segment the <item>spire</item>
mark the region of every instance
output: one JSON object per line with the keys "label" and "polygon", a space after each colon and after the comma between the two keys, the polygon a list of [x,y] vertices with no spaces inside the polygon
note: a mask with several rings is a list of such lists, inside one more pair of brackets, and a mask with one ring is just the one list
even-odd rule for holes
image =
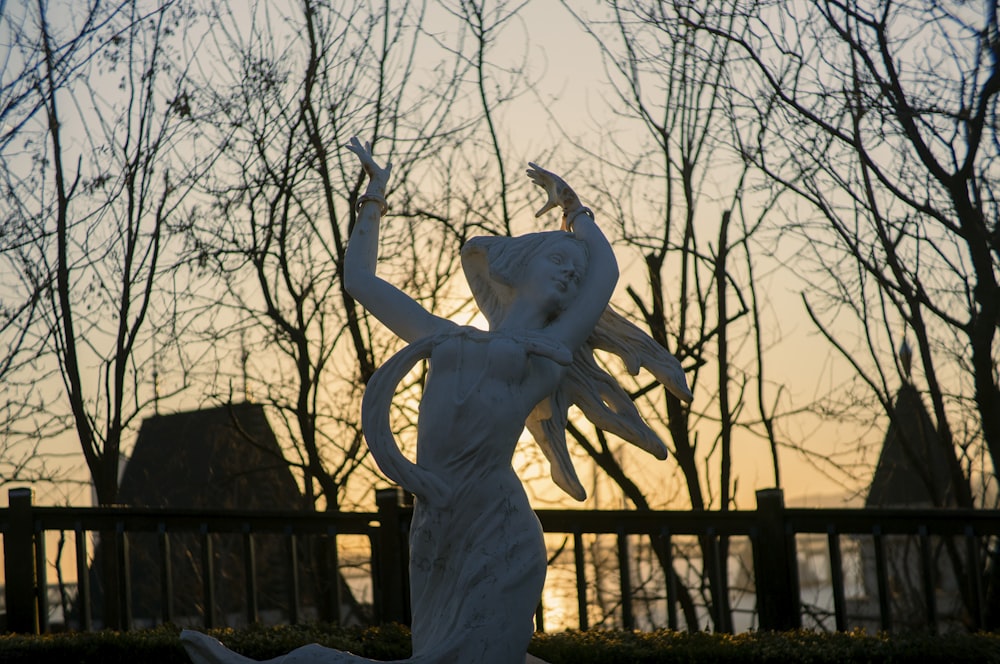
{"label": "spire", "polygon": [[159,407],[161,395],[160,384],[160,376],[158,358],[158,350],[156,342],[156,336],[154,333],[153,338],[153,355],[152,359],[153,363],[152,375],[153,387],[153,395],[154,415],[160,415]]}
{"label": "spire", "polygon": [[913,354],[905,336],[904,336],[899,348],[898,355],[904,374],[906,382],[911,382],[911,376],[912,358]]}
{"label": "spire", "polygon": [[245,333],[241,332],[240,338],[241,354],[241,369],[243,385],[243,400],[248,403],[252,403],[253,399],[252,390],[250,386],[250,381],[248,373],[248,364],[250,356],[250,352],[245,340]]}

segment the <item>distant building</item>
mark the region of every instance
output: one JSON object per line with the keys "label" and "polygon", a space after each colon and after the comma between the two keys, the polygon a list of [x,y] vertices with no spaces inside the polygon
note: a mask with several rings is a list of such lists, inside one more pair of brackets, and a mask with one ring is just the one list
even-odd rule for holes
{"label": "distant building", "polygon": [[958,490],[968,492],[968,484],[962,473],[953,447],[941,440],[916,388],[907,382],[898,392],[893,407],[895,416],[891,419],[865,503],[865,507],[955,507],[959,505]]}
{"label": "distant building", "polygon": [[119,497],[122,503],[137,507],[167,507],[181,509],[297,510],[304,507],[302,495],[260,404],[241,403],[200,410],[166,415],[156,415],[143,421],[134,449],[121,477]]}
{"label": "distant building", "polygon": [[[900,389],[893,404],[893,412],[865,504],[867,508],[915,508],[956,507],[968,504],[970,492],[968,481],[962,473],[954,448],[940,437],[917,389],[907,381]],[[883,537],[890,611],[893,629],[923,629],[928,623],[923,577],[922,546],[919,537],[907,535],[887,535]],[[930,539],[931,564],[938,621],[944,627],[961,628],[965,613],[962,594],[965,562],[964,544],[935,537]],[[852,601],[850,611],[859,618],[858,624],[874,631],[879,629],[878,613],[879,601],[874,537],[858,538],[863,594]]]}
{"label": "distant building", "polygon": [[[144,421],[120,483],[120,502],[129,506],[218,511],[225,510],[297,510],[308,509],[260,404],[241,403],[182,413],[154,416]],[[157,534],[130,534],[129,544],[132,614],[137,625],[159,623],[163,614],[162,555]],[[173,585],[173,614],[177,623],[201,624],[205,614],[201,536],[177,533],[170,538],[171,581]],[[291,596],[288,541],[283,536],[255,536],[257,599],[260,613],[265,623],[288,620]],[[235,625],[245,622],[247,581],[244,577],[244,544],[241,534],[213,536],[215,571],[215,619],[220,624]],[[316,620],[317,580],[308,562],[312,552],[300,547],[300,615]],[[98,545],[91,569],[94,621],[100,625],[103,609],[100,568],[102,547]],[[359,609],[353,602],[348,610]]]}

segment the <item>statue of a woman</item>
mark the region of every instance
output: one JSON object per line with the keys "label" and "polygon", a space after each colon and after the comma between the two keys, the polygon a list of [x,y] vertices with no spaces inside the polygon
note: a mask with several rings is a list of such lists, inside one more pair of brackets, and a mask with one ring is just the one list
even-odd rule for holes
{"label": "statue of a woman", "polygon": [[[409,345],[380,368],[367,385],[362,408],[363,425],[371,452],[383,473],[416,496],[410,535],[410,570],[413,655],[407,662],[523,664],[533,631],[533,616],[542,591],[547,560],[542,531],[511,461],[519,436],[526,425],[549,458],[555,482],[577,500],[586,497],[565,448],[566,409],[575,402],[595,424],[665,459],[667,449],[641,419],[625,391],[593,361],[594,347],[617,353],[634,375],[643,365],[680,398],[691,399],[680,363],[650,338],[607,307],[618,277],[617,261],[593,214],[561,178],[533,164],[526,174],[549,195],[537,217],[558,206],[563,210],[562,230],[511,237],[477,237],[462,248],[462,265],[475,298],[489,322],[489,332],[462,326],[428,312],[408,296],[376,275],[379,224],[388,207],[384,196],[392,164],[379,167],[367,146],[354,139],[348,147],[358,156],[371,181],[358,202],[358,216],[344,260],[345,287],[358,302]],[[397,384],[419,360],[430,362],[419,413],[416,462],[401,454],[389,428],[389,406]],[[184,632],[185,646],[195,663],[250,662],[202,634]],[[315,645],[301,648],[271,662],[330,664],[369,661]]]}

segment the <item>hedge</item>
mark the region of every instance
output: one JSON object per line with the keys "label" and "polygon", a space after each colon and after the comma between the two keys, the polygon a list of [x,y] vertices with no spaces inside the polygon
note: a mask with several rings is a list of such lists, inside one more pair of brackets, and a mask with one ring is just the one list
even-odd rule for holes
{"label": "hedge", "polygon": [[[779,633],[752,632],[735,635],[662,631],[647,632],[595,631],[535,635],[529,651],[552,664],[740,663],[759,664],[799,663],[816,664],[936,664],[967,662],[1000,664],[1000,633],[930,635],[921,633],[904,635],[868,634],[862,631],[828,634],[806,631]],[[153,629],[122,632],[109,631],[64,633],[40,636],[0,635],[0,662],[7,664],[121,664],[190,664],[178,639],[180,627],[164,626]],[[309,643],[318,643],[379,660],[401,659],[410,655],[410,638],[407,628],[394,625],[355,629],[318,625],[209,630],[210,634],[238,652],[255,659],[269,659]]]}

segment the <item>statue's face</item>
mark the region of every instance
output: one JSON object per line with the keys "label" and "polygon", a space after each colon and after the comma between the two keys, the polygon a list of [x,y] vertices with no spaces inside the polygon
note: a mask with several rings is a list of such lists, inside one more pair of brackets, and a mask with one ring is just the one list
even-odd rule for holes
{"label": "statue's face", "polygon": [[586,255],[579,242],[567,237],[556,242],[548,243],[530,259],[520,280],[518,291],[521,295],[535,301],[550,319],[562,311],[576,298],[580,282],[586,270],[587,264]]}

